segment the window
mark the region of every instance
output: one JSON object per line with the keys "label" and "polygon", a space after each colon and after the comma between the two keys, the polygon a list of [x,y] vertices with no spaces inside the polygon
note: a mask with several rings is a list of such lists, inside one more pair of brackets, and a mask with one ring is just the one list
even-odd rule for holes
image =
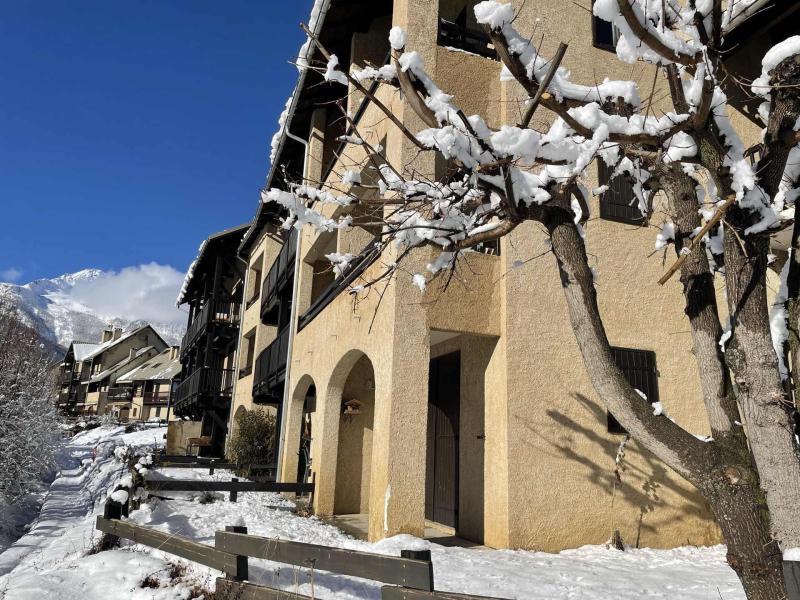
{"label": "window", "polygon": [[600,196],[600,218],[625,223],[640,225],[644,223],[644,218],[638,207],[638,200],[634,193],[632,185],[626,176],[620,175],[611,179],[613,169],[602,160],[598,160],[598,178],[601,186],[608,186],[608,189]]}
{"label": "window", "polygon": [[263,255],[260,255],[254,262],[250,269],[249,278],[249,291],[247,305],[249,307],[260,297],[262,280],[262,273]]}
{"label": "window", "polygon": [[474,7],[478,0],[439,0],[439,17],[437,45],[462,50],[488,58],[494,59],[498,58],[490,39],[477,22],[474,13]]}
{"label": "window", "polygon": [[[644,394],[652,405],[659,401],[656,362],[656,355],[652,351],[612,347],[611,349],[616,363],[623,373],[630,385]],[[609,411],[607,415],[607,428],[609,433],[621,434],[628,433],[619,423]]]}
{"label": "window", "polygon": [[254,328],[243,336],[244,351],[242,354],[244,361],[240,366],[239,378],[249,375],[252,371],[255,357],[255,341],[256,329]]}
{"label": "window", "polygon": [[611,23],[592,15],[593,45],[600,49],[611,51],[615,51],[616,45],[619,38],[619,29]]}

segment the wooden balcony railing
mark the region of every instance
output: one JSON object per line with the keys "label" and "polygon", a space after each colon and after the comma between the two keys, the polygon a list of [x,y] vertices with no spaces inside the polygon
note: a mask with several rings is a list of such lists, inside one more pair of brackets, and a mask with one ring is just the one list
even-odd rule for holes
{"label": "wooden balcony railing", "polygon": [[470,29],[459,24],[440,18],[439,20],[437,45],[442,46],[455,48],[476,54],[486,58],[497,60],[498,56],[487,34],[482,31]]}
{"label": "wooden balcony railing", "polygon": [[267,324],[276,324],[278,301],[279,294],[286,284],[291,281],[294,273],[294,264],[296,255],[297,235],[296,230],[293,229],[284,243],[278,255],[271,266],[262,284],[260,314],[263,322]]}
{"label": "wooden balcony railing", "polygon": [[225,325],[238,326],[241,312],[241,303],[230,299],[223,299],[211,299],[206,304],[195,316],[193,320],[189,325],[186,332],[182,340],[181,349],[182,356],[205,331],[208,326],[212,324],[220,324]]}
{"label": "wooden balcony railing", "polygon": [[132,398],[132,389],[128,387],[110,387],[107,393],[107,402],[129,402]]}
{"label": "wooden balcony railing", "polygon": [[150,391],[143,394],[143,402],[146,404],[166,404],[170,397],[170,391]]}
{"label": "wooden balcony railing", "polygon": [[290,327],[286,325],[273,342],[262,351],[256,359],[255,364],[253,384],[253,396],[269,396],[270,389],[276,388],[284,376],[287,362]]}
{"label": "wooden balcony railing", "polygon": [[175,401],[176,409],[196,401],[200,400],[204,397],[208,399],[221,398],[228,398],[232,395],[234,378],[234,369],[214,369],[207,367],[201,367],[186,378],[177,388],[175,392]]}

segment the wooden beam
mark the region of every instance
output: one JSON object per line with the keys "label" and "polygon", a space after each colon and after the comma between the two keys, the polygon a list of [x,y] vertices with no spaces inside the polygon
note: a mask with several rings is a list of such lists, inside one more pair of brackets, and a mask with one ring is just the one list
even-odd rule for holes
{"label": "wooden beam", "polygon": [[136,542],[213,568],[235,577],[239,577],[238,568],[239,562],[236,556],[207,545],[196,542],[190,539],[114,519],[109,519],[97,516],[96,528],[105,533]]}
{"label": "wooden beam", "polygon": [[498,597],[493,597],[462,594],[453,592],[416,590],[393,586],[383,586],[381,589],[381,600],[505,600]]}
{"label": "wooden beam", "polygon": [[245,492],[292,492],[300,494],[313,492],[313,483],[256,482],[246,481],[212,481],[190,480],[176,480],[168,479],[164,480],[152,479],[145,479],[144,486],[149,491],[211,491],[230,492],[235,491],[240,493]]}
{"label": "wooden beam", "polygon": [[297,566],[312,567],[316,570],[320,570],[424,590],[433,590],[433,570],[431,561],[403,558],[270,538],[217,531],[215,535],[215,547],[228,553],[253,557]]}
{"label": "wooden beam", "polygon": [[216,589],[215,596],[216,600],[312,600],[311,597],[303,595],[290,591],[285,591],[259,585],[234,581],[223,578],[218,578],[216,582]]}

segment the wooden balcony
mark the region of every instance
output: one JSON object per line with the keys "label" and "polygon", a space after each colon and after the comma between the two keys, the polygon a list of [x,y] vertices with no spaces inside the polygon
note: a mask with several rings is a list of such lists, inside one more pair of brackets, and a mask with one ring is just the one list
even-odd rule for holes
{"label": "wooden balcony", "polygon": [[294,273],[294,265],[296,256],[297,234],[294,228],[283,245],[262,284],[260,315],[263,323],[270,325],[276,325],[280,293],[287,284],[292,280]]}
{"label": "wooden balcony", "polygon": [[176,412],[188,411],[193,404],[201,408],[207,405],[216,405],[231,398],[233,389],[235,371],[231,369],[214,369],[207,367],[201,367],[195,371],[178,386],[174,395]]}
{"label": "wooden balcony", "polygon": [[470,29],[457,23],[441,18],[439,20],[437,44],[439,46],[455,48],[469,52],[489,59],[498,60],[497,54],[487,34],[483,31]]}
{"label": "wooden balcony", "polygon": [[143,404],[165,404],[169,401],[170,395],[169,391],[152,391],[143,393]]}
{"label": "wooden balcony", "polygon": [[276,339],[260,353],[255,362],[253,385],[253,396],[257,401],[274,403],[282,400],[282,384],[285,374],[287,359],[290,328],[287,324],[278,335]]}
{"label": "wooden balcony", "polygon": [[133,396],[133,392],[132,388],[128,387],[110,387],[107,393],[107,402],[130,402]]}
{"label": "wooden balcony", "polygon": [[181,343],[181,356],[184,357],[188,351],[203,334],[211,327],[215,327],[222,333],[229,329],[233,336],[238,328],[241,312],[241,302],[219,298],[209,300],[206,304],[195,316],[193,320],[189,325]]}

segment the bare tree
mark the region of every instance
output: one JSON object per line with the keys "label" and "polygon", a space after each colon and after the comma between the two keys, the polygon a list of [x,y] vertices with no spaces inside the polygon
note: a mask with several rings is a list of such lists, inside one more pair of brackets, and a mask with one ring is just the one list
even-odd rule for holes
{"label": "bare tree", "polygon": [[[794,431],[794,405],[787,382],[785,305],[772,314],[773,341],[766,283],[770,233],[791,225],[800,154],[796,129],[800,108],[800,37],[778,44],[764,57],[762,78],[753,83],[753,92],[765,97],[761,112],[765,123],[762,156],[755,168],[729,116],[726,97],[720,85],[725,77],[721,56],[724,28],[748,4],[718,0],[596,0],[593,14],[613,23],[620,33],[617,56],[627,62],[644,61],[655,65],[669,90],[672,110],[659,117],[652,114],[633,81],[611,81],[590,85],[574,84],[559,64],[567,48],[562,44],[554,58],[543,57],[531,41],[515,29],[511,5],[488,0],[475,6],[475,15],[489,35],[507,71],[528,95],[526,112],[520,122],[492,130],[480,115],[466,116],[427,74],[419,54],[405,50],[405,33],[397,27],[391,31],[392,63],[348,72],[314,39],[327,64],[320,68],[328,81],[349,85],[366,96],[423,152],[436,152],[448,162],[447,176],[437,182],[386,161],[350,121],[350,141],[363,147],[366,165],[378,174],[377,186],[361,183],[356,174],[345,174],[342,189],[297,185],[288,190],[264,190],[263,197],[288,209],[287,228],[307,224],[326,230],[351,226],[351,218],[336,207],[360,205],[382,226],[381,249],[393,244],[398,257],[379,279],[397,276],[402,259],[414,248],[427,243],[442,250],[425,273],[412,274],[420,289],[434,276],[453,271],[462,250],[507,235],[525,221],[536,221],[546,230],[559,270],[572,326],[591,382],[602,402],[631,435],[700,491],[713,510],[728,546],[728,563],[737,573],[750,599],[785,599],[781,552],[800,546],[800,463]],[[704,403],[714,439],[702,441],[656,410],[633,389],[615,363],[598,306],[593,274],[588,261],[582,225],[588,217],[587,166],[596,159],[633,183],[642,214],[650,216],[655,193],[663,194],[674,220],[662,228],[661,241],[673,243],[677,257],[661,281],[680,274]],[[368,79],[396,88],[427,128],[411,132],[362,83]],[[788,261],[780,303],[797,304],[797,271],[795,257]],[[713,278],[724,280],[731,323],[727,332],[720,321]],[[547,128],[538,130],[530,123],[540,106],[557,115]],[[351,256],[330,255],[337,272],[346,272]],[[724,257],[724,269],[715,268],[715,257]]]}
{"label": "bare tree", "polygon": [[35,330],[24,324],[11,305],[0,297],[0,500],[8,504],[15,503],[39,487],[44,476],[53,469],[56,450],[60,436],[60,418],[53,398],[55,387],[51,370],[53,358],[47,350]]}

